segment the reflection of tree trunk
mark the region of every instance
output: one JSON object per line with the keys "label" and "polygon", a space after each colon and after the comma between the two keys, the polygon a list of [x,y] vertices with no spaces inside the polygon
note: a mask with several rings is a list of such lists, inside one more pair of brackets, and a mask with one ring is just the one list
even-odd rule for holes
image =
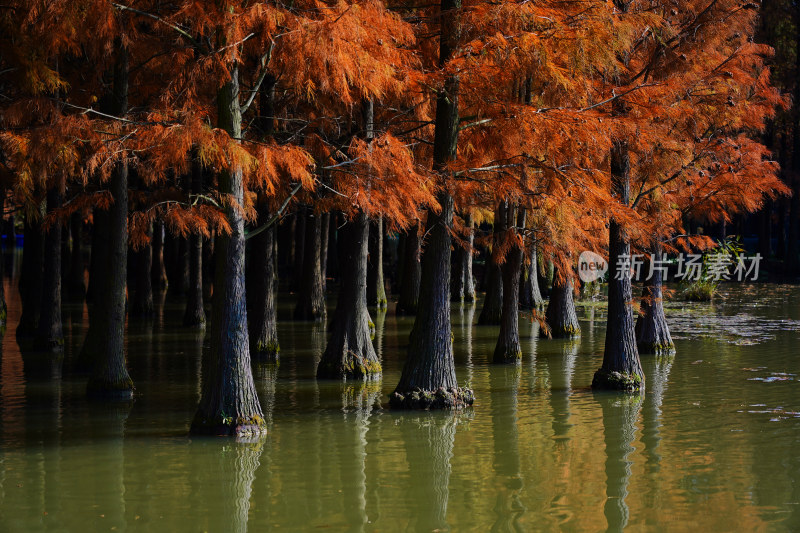
{"label": "reflection of tree trunk", "polygon": [[626,396],[606,395],[595,395],[602,408],[606,455],[607,497],[604,509],[608,531],[624,531],[629,519],[629,510],[626,500],[632,467],[629,457],[634,450],[633,443],[636,436],[636,426],[643,399],[641,395]]}
{"label": "reflection of tree trunk", "polygon": [[90,500],[96,504],[95,511],[88,522],[81,524],[81,528],[87,531],[114,530],[121,531],[126,529],[126,511],[125,442],[124,437],[126,424],[133,404],[128,402],[116,403],[92,403],[89,415],[92,421],[90,435],[95,442],[104,442],[100,453],[92,459],[104,468],[96,469],[93,481],[94,493]]}
{"label": "reflection of tree trunk", "polygon": [[517,423],[517,392],[519,388],[521,376],[521,367],[494,367],[491,373],[492,389],[503,390],[505,394],[492,396],[491,405],[492,435],[493,445],[493,468],[499,483],[494,510],[496,518],[491,531],[503,532],[525,530],[519,521],[525,510],[520,498],[523,485],[519,448],[519,439]]}
{"label": "reflection of tree trunk", "polygon": [[661,407],[664,393],[667,387],[669,375],[674,358],[668,355],[646,358],[642,363],[649,381],[648,390],[644,400],[643,411],[643,420],[642,439],[645,449],[647,471],[655,474],[660,471],[660,457],[658,450],[661,438],[660,432],[662,412]]}
{"label": "reflection of tree trunk", "polygon": [[564,340],[561,345],[561,353],[552,355],[548,359],[548,364],[550,368],[551,384],[551,393],[550,398],[553,415],[553,430],[556,438],[564,438],[572,426],[569,421],[570,417],[570,404],[571,386],[577,354],[581,343],[574,340]]}
{"label": "reflection of tree trunk", "polygon": [[449,492],[449,481],[457,421],[457,416],[446,414],[422,417],[406,416],[401,421],[401,433],[405,449],[409,472],[409,493],[413,493],[412,499],[408,503],[413,522],[410,530],[417,531],[448,530],[447,511]]}
{"label": "reflection of tree trunk", "polygon": [[[342,400],[346,425],[348,429],[345,435],[346,442],[342,449],[345,456],[339,462],[341,484],[344,488],[344,516],[348,526],[348,531],[364,531],[368,522],[367,509],[367,478],[366,471],[367,449],[367,435],[370,428],[370,416],[381,394],[380,384],[376,383],[343,383]],[[352,423],[354,431],[348,431]]]}

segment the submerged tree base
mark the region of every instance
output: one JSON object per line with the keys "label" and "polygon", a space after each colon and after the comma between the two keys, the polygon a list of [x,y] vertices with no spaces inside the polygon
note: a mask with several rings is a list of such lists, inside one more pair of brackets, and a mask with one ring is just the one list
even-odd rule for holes
{"label": "submerged tree base", "polygon": [[64,351],[64,347],[65,341],[63,337],[52,339],[41,338],[37,337],[33,344],[34,349],[38,351],[60,352]]}
{"label": "submerged tree base", "polygon": [[251,357],[255,360],[263,362],[277,362],[279,358],[280,347],[278,341],[274,340],[262,344],[258,343],[251,351]]}
{"label": "submerged tree base", "polygon": [[117,383],[109,383],[90,379],[87,385],[87,397],[92,400],[111,401],[123,401],[132,400],[134,393],[134,388],[132,380],[128,379]]}
{"label": "submerged tree base", "polygon": [[668,356],[675,354],[675,347],[673,343],[666,344],[655,342],[638,342],[637,347],[640,354],[647,354]]}
{"label": "submerged tree base", "polygon": [[633,374],[629,374],[605,370],[601,368],[594,375],[592,383],[592,389],[613,390],[627,392],[638,392],[644,390],[644,382],[641,375]]}
{"label": "submerged tree base", "polygon": [[580,337],[581,333],[580,327],[578,326],[568,324],[552,327],[547,332],[544,328],[540,329],[540,337],[551,339],[563,339],[576,338]]}
{"label": "submerged tree base", "polygon": [[382,367],[379,361],[372,361],[357,354],[349,350],[343,360],[334,362],[326,361],[324,356],[321,360],[317,369],[317,379],[341,379],[370,380],[379,378],[382,373]]}
{"label": "submerged tree base", "polygon": [[495,364],[520,364],[522,360],[522,351],[519,345],[511,346],[505,348],[498,346],[495,350],[492,361]]}
{"label": "submerged tree base", "polygon": [[466,388],[452,388],[446,389],[441,387],[435,391],[428,391],[418,388],[414,390],[403,393],[396,391],[390,395],[390,407],[394,409],[417,410],[444,409],[463,409],[470,406],[474,403],[474,393],[472,389]]}
{"label": "submerged tree base", "polygon": [[193,421],[191,427],[191,433],[199,435],[222,436],[233,436],[239,439],[256,439],[265,436],[267,432],[266,422],[263,417],[257,415],[249,417],[239,417],[235,418],[222,415],[218,415],[212,418],[201,417],[199,414]]}

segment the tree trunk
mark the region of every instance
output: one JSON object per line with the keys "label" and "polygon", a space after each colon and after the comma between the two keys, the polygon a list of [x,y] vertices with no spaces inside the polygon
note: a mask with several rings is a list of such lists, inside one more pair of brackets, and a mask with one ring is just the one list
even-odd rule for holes
{"label": "tree trunk", "polygon": [[447,520],[449,495],[449,483],[451,479],[451,462],[457,431],[458,415],[451,414],[440,417],[419,416],[419,418],[403,417],[398,420],[400,433],[404,446],[405,456],[407,460],[409,491],[414,493],[418,506],[408,519],[408,531],[430,531],[435,532],[451,530]]}
{"label": "tree trunk", "polygon": [[538,260],[535,240],[532,241],[529,250],[529,262],[525,270],[524,280],[521,284],[520,303],[521,309],[532,310],[537,310],[545,308],[545,302],[540,290],[538,276]]}
{"label": "tree trunk", "polygon": [[323,288],[321,265],[321,217],[313,213],[310,208],[306,208],[304,228],[306,233],[303,242],[305,249],[303,253],[303,267],[302,276],[298,290],[298,300],[294,312],[294,320],[320,322],[326,319],[327,314]]}
{"label": "tree trunk", "polygon": [[[243,438],[254,437],[266,433],[266,425],[258,399],[251,367],[245,289],[245,247],[244,222],[240,208],[245,203],[242,168],[234,166],[219,173],[219,188],[221,193],[229,195],[235,205],[226,204],[225,211],[231,230],[230,235],[219,235],[215,245],[216,260],[212,325],[212,347],[203,369],[203,382],[201,399],[191,429],[192,433],[205,433],[231,435]],[[241,111],[239,101],[239,88],[238,67],[233,62],[230,67],[231,77],[218,91],[218,126],[235,139],[241,138]]]}
{"label": "tree trunk", "polygon": [[322,287],[322,294],[327,295],[327,268],[329,249],[329,238],[331,218],[331,214],[327,212],[322,215],[321,245],[320,256]]}
{"label": "tree trunk", "polygon": [[[635,325],[631,303],[633,299],[631,278],[629,270],[611,275],[609,280],[607,322],[604,357],[602,366],[594,375],[592,387],[632,392],[644,389],[644,377],[636,344]],[[611,159],[611,170],[615,195],[624,206],[629,203],[629,171],[630,165],[627,144],[616,140],[612,146]],[[618,266],[620,257],[630,257],[630,245],[626,231],[612,218],[609,231],[609,265]]]}
{"label": "tree trunk", "polygon": [[67,292],[70,296],[76,299],[83,299],[86,289],[85,285],[83,257],[81,248],[83,220],[81,214],[76,212],[70,218],[69,230],[72,243],[70,255],[68,259],[70,264],[66,286]]}
{"label": "tree trunk", "polygon": [[[199,231],[191,234],[188,240],[189,246],[189,283],[187,299],[183,322],[185,326],[196,327],[204,327],[206,322],[203,296],[203,238]],[[196,196],[203,193],[203,168],[195,153],[192,166],[191,193]]]}
{"label": "tree trunk", "polygon": [[213,234],[206,238],[203,239],[202,250],[202,271],[203,289],[204,299],[210,299],[212,294],[213,282],[215,278],[215,235]]}
{"label": "tree trunk", "polygon": [[566,273],[562,280],[557,272],[555,272],[551,293],[545,315],[545,320],[550,331],[540,330],[541,336],[549,338],[568,338],[580,336],[580,328],[574,303],[572,279]]}
{"label": "tree trunk", "polygon": [[503,216],[502,204],[495,209],[495,222],[493,226],[493,244],[494,250],[490,258],[487,259],[486,266],[488,279],[483,306],[478,321],[478,325],[497,325],[501,323],[503,303],[503,282],[501,268],[498,263],[499,257],[496,257],[497,249],[499,248],[503,225],[502,221],[498,222]]}
{"label": "tree trunk", "polygon": [[[640,353],[665,354],[674,352],[674,346],[665,317],[663,306],[662,283],[662,271],[655,268],[652,276],[647,282],[642,292],[642,312],[638,317],[635,328],[637,345]],[[652,250],[653,256],[660,258],[662,254],[661,243],[656,238]]]}
{"label": "tree trunk", "polygon": [[[512,363],[517,364],[521,362],[522,354],[519,336],[519,288],[521,271],[523,260],[523,248],[514,241],[501,268],[503,287],[503,301],[501,325],[493,359],[493,363]],[[505,202],[506,206],[501,209],[501,213],[504,219],[501,230],[506,231],[514,225],[515,207]],[[525,211],[520,209],[518,214],[517,227],[525,228]],[[507,238],[516,238],[516,235],[507,235]]]}
{"label": "tree trunk", "polygon": [[459,304],[463,304],[464,300],[465,278],[465,260],[468,252],[461,246],[455,244],[452,254],[452,267],[450,293],[451,302]]}
{"label": "tree trunk", "polygon": [[[247,276],[248,293],[247,297],[252,300],[249,308],[252,313],[249,322],[249,332],[252,356],[261,359],[276,360],[280,351],[277,332],[275,287],[277,275],[275,245],[275,229],[274,225],[251,239],[248,244],[250,251]],[[270,215],[267,208],[263,207],[258,217],[261,222],[268,220]]]}
{"label": "tree trunk", "polygon": [[456,379],[451,333],[449,284],[451,245],[450,229],[453,215],[453,199],[448,193],[440,193],[437,198],[441,206],[440,214],[429,210],[426,231],[428,239],[422,258],[420,293],[427,296],[419,301],[416,318],[411,332],[409,350],[399,384],[390,398],[390,405],[394,408],[412,409],[451,408],[462,408],[473,403],[474,395],[470,389],[459,389]]}
{"label": "tree trunk", "polygon": [[[132,281],[132,294],[130,300],[130,314],[132,317],[151,318],[155,315],[155,309],[153,297],[152,282],[152,247],[150,241],[138,250],[131,250],[132,256],[131,266],[135,271],[131,273]],[[152,225],[147,230],[148,236],[152,242]]]}
{"label": "tree trunk", "polygon": [[354,219],[342,229],[342,249],[345,261],[350,267],[343,271],[341,285],[332,327],[332,334],[317,369],[317,379],[333,378],[370,379],[380,375],[382,370],[371,340],[371,333],[373,326],[367,307],[367,273],[369,229],[369,220],[365,213],[359,212]]}
{"label": "tree trunk", "polygon": [[[426,234],[428,239],[421,263],[421,278],[419,294],[426,295],[418,304],[416,317],[410,338],[409,351],[398,386],[390,398],[390,405],[395,408],[461,408],[474,403],[473,390],[459,388],[456,381],[450,318],[450,282],[451,234],[454,212],[454,198],[443,188],[436,197],[441,209],[439,213],[429,210],[427,215]],[[459,119],[458,104],[459,80],[455,75],[447,78],[437,97],[433,153],[433,168],[439,175],[439,180],[447,180],[448,164],[456,157]],[[440,67],[444,66],[458,46],[461,30],[461,0],[441,0]]]}
{"label": "tree trunk", "polygon": [[42,231],[42,222],[40,214],[36,215],[26,214],[24,230],[23,261],[23,266],[19,284],[22,310],[19,323],[16,330],[17,338],[28,338],[36,335],[42,297],[42,286],[44,241]]}
{"label": "tree trunk", "polygon": [[77,369],[83,371],[90,371],[94,361],[101,349],[105,318],[103,308],[105,295],[104,290],[106,283],[109,246],[110,231],[109,226],[109,212],[105,210],[95,209],[93,216],[89,287],[87,291],[87,296],[89,323],[84,342],[76,362]]}
{"label": "tree trunk", "polygon": [[151,287],[155,290],[162,290],[166,288],[168,280],[166,270],[164,258],[164,243],[165,239],[164,230],[164,223],[161,221],[155,221],[153,227],[152,252]]}
{"label": "tree trunk", "polygon": [[415,315],[417,312],[419,296],[421,271],[420,254],[420,241],[418,233],[418,226],[416,224],[407,230],[406,235],[403,253],[403,264],[398,303],[396,309],[397,314],[402,315]]}
{"label": "tree trunk", "polygon": [[[88,396],[97,398],[128,399],[132,397],[134,387],[126,366],[124,343],[125,309],[126,305],[127,251],[128,239],[127,230],[128,208],[128,169],[126,160],[117,162],[109,181],[109,188],[114,202],[109,211],[109,235],[107,260],[103,266],[106,272],[103,294],[100,298],[101,306],[101,325],[99,350],[94,359],[91,373],[87,386]],[[114,69],[113,101],[114,115],[123,116],[127,110],[128,88],[128,57],[126,48],[118,44],[116,61]]]}
{"label": "tree trunk", "polygon": [[472,215],[466,215],[465,224],[468,229],[468,238],[467,240],[468,246],[463,257],[464,297],[464,303],[474,303],[476,299],[475,283],[473,273],[474,232]]}
{"label": "tree trunk", "polygon": [[387,305],[383,265],[383,247],[384,229],[383,218],[381,217],[371,223],[371,228],[369,234],[369,249],[367,279],[367,305],[376,307],[380,310],[386,309]]}
{"label": "tree trunk", "polygon": [[296,222],[294,226],[293,245],[294,243],[294,260],[292,274],[290,279],[291,283],[291,292],[299,292],[303,284],[303,269],[304,265],[306,248],[305,244],[306,228],[306,216],[299,210],[295,215]]}
{"label": "tree trunk", "polygon": [[[5,273],[5,260],[6,256],[3,252],[2,248],[0,246],[0,336],[5,334],[7,319],[7,305],[5,291],[3,282]],[[6,246],[11,255],[13,255],[15,243],[12,237],[7,234]],[[0,204],[0,214],[5,208],[5,201],[7,193],[6,188],[0,189],[0,194],[2,194],[2,201]],[[2,215],[0,215],[0,221],[3,221]],[[13,215],[10,217],[13,225]]]}
{"label": "tree trunk", "polygon": [[[57,351],[62,351],[64,347],[64,339],[62,325],[61,304],[62,274],[61,270],[62,260],[62,224],[58,221],[54,221],[46,231],[45,238],[42,297],[40,318],[35,343],[37,349]],[[52,213],[62,206],[64,191],[64,184],[63,179],[47,191],[47,211]]]}

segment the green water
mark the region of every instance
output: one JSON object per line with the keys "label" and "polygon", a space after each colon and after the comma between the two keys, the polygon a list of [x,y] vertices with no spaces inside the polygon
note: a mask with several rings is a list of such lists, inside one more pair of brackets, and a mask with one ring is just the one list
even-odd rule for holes
{"label": "green water", "polygon": [[21,352],[13,334],[19,315],[18,299],[8,280],[9,325],[0,356],[0,531],[432,531],[630,530],[635,531],[796,531],[800,529],[800,307],[800,287],[730,285],[715,304],[669,305],[668,312],[678,352],[674,360],[643,356],[648,391],[642,398],[592,393],[588,388],[603,355],[604,309],[597,305],[580,306],[582,337],[579,343],[537,340],[537,325],[521,317],[524,357],[521,367],[490,366],[497,328],[475,326],[475,309],[455,307],[453,318],[458,379],[476,389],[475,409],[464,413],[395,413],[382,408],[400,373],[411,320],[378,314],[376,345],[386,373],[377,385],[315,381],[315,362],[326,341],[325,327],[282,321],[279,326],[282,355],[280,365],[258,365],[254,370],[261,401],[269,423],[269,437],[260,444],[239,444],[227,438],[189,438],[187,429],[198,400],[203,337],[181,328],[182,303],[161,300],[155,323],[129,321],[127,344],[131,374],[138,389],[133,405],[97,406],[84,400],[84,379],[71,373],[71,358],[82,342],[86,310],[65,305],[66,358],[62,364]]}

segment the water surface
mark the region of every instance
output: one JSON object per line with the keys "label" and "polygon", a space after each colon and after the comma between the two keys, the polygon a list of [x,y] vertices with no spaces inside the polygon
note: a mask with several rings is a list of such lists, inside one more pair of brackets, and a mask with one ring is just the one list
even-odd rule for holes
{"label": "water surface", "polygon": [[[85,332],[86,308],[65,304],[66,355],[63,362],[20,350],[13,333],[20,313],[15,281],[6,280],[10,321],[0,354],[0,531],[405,531],[523,531],[542,530],[595,531],[628,529],[634,531],[800,530],[800,342],[800,288],[789,286],[730,285],[713,304],[669,303],[667,311],[678,351],[675,359],[643,356],[648,392],[636,397],[592,393],[588,388],[603,356],[604,308],[593,303],[579,307],[583,335],[579,342],[538,340],[538,326],[523,314],[520,320],[524,357],[520,368],[489,365],[498,328],[476,326],[476,309],[455,307],[452,316],[458,379],[476,390],[475,408],[465,413],[398,413],[387,410],[387,396],[399,379],[412,320],[391,313],[374,316],[378,329],[375,342],[385,370],[381,383],[316,382],[314,365],[326,342],[325,326],[279,322],[281,364],[254,366],[260,398],[269,424],[269,438],[258,444],[237,443],[227,438],[189,438],[188,429],[198,398],[204,336],[181,327],[183,304],[160,295],[154,322],[129,320],[127,342],[130,370],[138,391],[133,404],[96,406],[84,399],[85,378],[72,372],[72,361]],[[292,297],[282,302],[288,314]]]}

